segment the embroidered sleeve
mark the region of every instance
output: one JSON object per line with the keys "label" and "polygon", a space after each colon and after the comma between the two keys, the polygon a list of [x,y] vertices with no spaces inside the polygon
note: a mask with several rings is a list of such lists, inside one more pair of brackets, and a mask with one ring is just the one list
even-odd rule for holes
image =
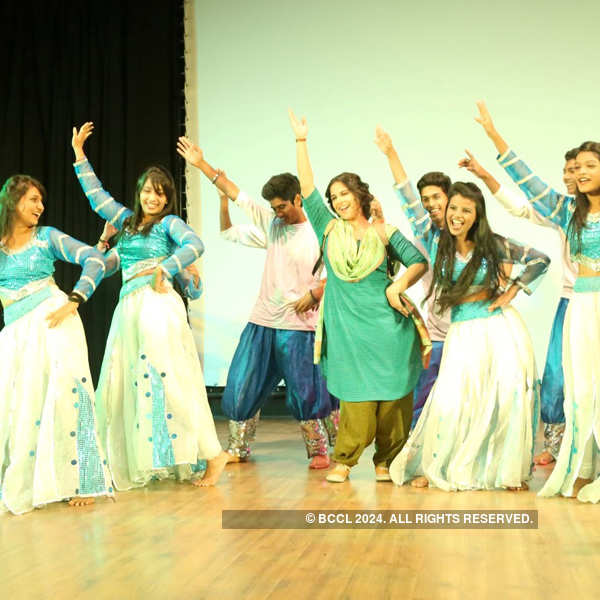
{"label": "embroidered sleeve", "polygon": [[547,184],[526,165],[524,161],[517,156],[513,150],[509,149],[502,155],[498,157],[498,161],[515,183],[519,186],[535,209],[541,215],[557,225],[566,233],[574,208],[574,197],[559,193]]}
{"label": "embroidered sleeve", "polygon": [[547,270],[550,263],[550,258],[546,255],[535,249],[530,246],[524,245],[512,240],[497,235],[500,252],[500,259],[504,262],[523,265],[524,267],[519,276],[510,281],[521,288],[529,296],[539,283],[541,277]]}
{"label": "embroidered sleeve", "polygon": [[103,188],[90,163],[86,158],[74,164],[74,169],[80,184],[93,210],[118,229],[122,229],[124,220],[132,214],[131,210],[113,199],[111,195]]}
{"label": "embroidered sleeve", "polygon": [[106,267],[104,258],[100,252],[88,245],[83,243],[52,227],[46,227],[45,231],[51,251],[55,258],[69,263],[81,265],[82,269],[81,276],[72,290],[87,300],[91,296],[105,275]]}
{"label": "embroidered sleeve", "polygon": [[332,213],[328,210],[318,190],[315,188],[309,196],[303,199],[303,206],[313,229],[320,243],[322,243],[324,233],[329,223],[335,218]]}
{"label": "embroidered sleeve", "polygon": [[170,239],[176,244],[177,248],[171,255],[161,263],[161,268],[171,277],[180,272],[187,266],[191,264],[202,255],[204,251],[204,247],[203,243],[195,231],[180,218],[174,215],[168,215],[162,219],[162,224]]}

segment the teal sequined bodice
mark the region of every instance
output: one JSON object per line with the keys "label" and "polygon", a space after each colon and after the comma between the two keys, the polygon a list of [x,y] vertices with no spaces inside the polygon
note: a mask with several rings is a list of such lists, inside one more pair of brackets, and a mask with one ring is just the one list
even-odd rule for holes
{"label": "teal sequined bodice", "polygon": [[120,257],[123,280],[127,280],[134,275],[144,270],[155,267],[165,258],[171,255],[178,246],[170,239],[161,221],[153,226],[148,235],[124,232],[120,237],[116,247]]}
{"label": "teal sequined bodice", "polygon": [[588,216],[586,225],[581,232],[581,246],[578,238],[574,233],[570,227],[568,230],[568,235],[571,252],[571,257],[573,262],[578,263],[595,271],[600,273],[600,213],[596,213]]}
{"label": "teal sequined bodice", "polygon": [[54,266],[55,258],[49,247],[49,242],[43,238],[43,228],[39,228],[33,239],[23,248],[13,252],[0,246],[0,288],[11,290],[18,290],[37,280],[47,279],[52,276],[55,270]]}

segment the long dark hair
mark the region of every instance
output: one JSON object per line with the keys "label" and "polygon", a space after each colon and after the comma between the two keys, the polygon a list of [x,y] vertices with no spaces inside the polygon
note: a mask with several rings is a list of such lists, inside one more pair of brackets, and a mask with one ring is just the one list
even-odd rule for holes
{"label": "long dark hair", "polygon": [[368,219],[371,214],[370,204],[374,197],[369,190],[369,186],[366,182],[362,181],[359,175],[349,172],[344,172],[331,179],[328,185],[325,194],[332,209],[335,212],[331,198],[330,188],[334,182],[342,182],[354,195],[358,199],[362,213]]}
{"label": "long dark hair", "polygon": [[441,230],[437,253],[433,271],[433,279],[427,294],[426,299],[434,293],[441,313],[458,304],[467,293],[483,260],[487,263],[487,271],[484,285],[491,290],[492,295],[496,294],[500,284],[500,271],[501,263],[498,250],[498,237],[491,229],[488,223],[483,195],[479,187],[470,182],[456,182],[451,185],[448,194],[450,204],[453,196],[460,195],[473,201],[476,209],[476,218],[467,235],[467,239],[474,242],[474,246],[472,256],[456,282],[451,282],[455,265],[456,239],[449,233],[447,225]]}
{"label": "long dark hair", "polygon": [[0,240],[10,235],[13,225],[13,220],[16,207],[22,196],[27,193],[30,187],[34,187],[39,191],[43,201],[46,199],[46,191],[44,186],[36,179],[28,175],[18,174],[10,177],[6,180],[0,191]]}
{"label": "long dark hair", "polygon": [[141,228],[140,232],[144,235],[148,234],[155,223],[159,222],[164,216],[171,214],[177,214],[177,200],[175,182],[170,172],[164,167],[158,165],[154,165],[147,168],[139,177],[137,181],[134,203],[133,214],[124,221],[123,231],[130,233],[137,232],[144,215],[140,199],[141,191],[148,178],[158,194],[162,190],[166,197],[167,201],[163,210]]}
{"label": "long dark hair", "polygon": [[[569,238],[576,238],[576,248],[573,249],[577,252],[581,252],[581,239],[583,227],[586,227],[586,222],[590,207],[590,203],[587,195],[577,190],[575,198],[575,209],[569,223],[567,233]],[[591,152],[595,154],[600,161],[600,143],[591,141],[586,141],[580,145],[577,150],[577,154],[584,152]]]}

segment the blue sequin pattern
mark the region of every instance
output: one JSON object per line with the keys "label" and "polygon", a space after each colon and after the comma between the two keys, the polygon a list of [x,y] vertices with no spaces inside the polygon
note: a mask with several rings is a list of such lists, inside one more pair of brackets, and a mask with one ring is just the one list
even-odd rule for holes
{"label": "blue sequin pattern", "polygon": [[39,280],[48,280],[54,273],[54,264],[56,259],[83,266],[81,276],[73,289],[87,300],[105,275],[105,263],[101,254],[93,248],[52,227],[39,227],[34,234],[32,239],[26,246],[15,251],[10,250],[0,243],[0,295],[10,297],[17,291]]}
{"label": "blue sequin pattern", "polygon": [[78,495],[95,495],[106,492],[106,484],[96,439],[94,414],[90,397],[85,388],[80,381],[75,380],[78,396],[77,448],[79,471],[79,486]]}
{"label": "blue sequin pattern", "polygon": [[152,395],[152,433],[153,455],[153,464],[154,468],[160,468],[174,465],[175,461],[173,448],[166,421],[165,393],[164,386],[161,376],[151,364],[147,366],[150,376]]}

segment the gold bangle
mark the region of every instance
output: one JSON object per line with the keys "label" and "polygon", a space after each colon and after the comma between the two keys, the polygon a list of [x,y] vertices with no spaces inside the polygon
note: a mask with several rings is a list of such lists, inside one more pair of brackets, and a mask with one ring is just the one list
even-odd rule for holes
{"label": "gold bangle", "polygon": [[306,142],[307,140],[307,138],[296,138],[296,143],[301,142]]}

